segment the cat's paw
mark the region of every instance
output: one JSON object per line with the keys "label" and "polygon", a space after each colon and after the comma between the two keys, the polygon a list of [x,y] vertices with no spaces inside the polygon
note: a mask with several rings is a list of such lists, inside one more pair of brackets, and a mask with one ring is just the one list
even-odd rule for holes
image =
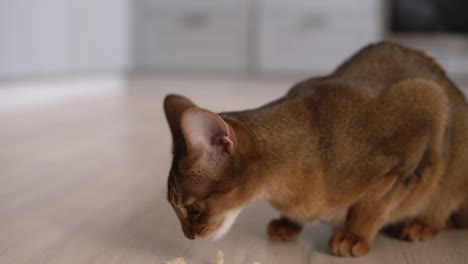
{"label": "cat's paw", "polygon": [[296,238],[301,231],[303,227],[299,224],[286,218],[283,217],[278,219],[274,219],[269,223],[267,231],[270,239],[276,241],[290,241]]}
{"label": "cat's paw", "polygon": [[352,256],[356,257],[361,256],[367,253],[370,248],[370,244],[362,238],[350,232],[344,232],[336,231],[329,241],[329,246],[331,251],[333,255],[347,257]]}
{"label": "cat's paw", "polygon": [[410,241],[420,241],[428,239],[434,236],[438,233],[439,230],[429,225],[423,221],[419,220],[410,220],[403,225],[400,232],[399,237],[402,239]]}

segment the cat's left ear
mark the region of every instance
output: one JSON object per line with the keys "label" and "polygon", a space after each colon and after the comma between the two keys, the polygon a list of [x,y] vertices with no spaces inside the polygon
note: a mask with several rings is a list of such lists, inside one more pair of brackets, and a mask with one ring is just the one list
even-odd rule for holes
{"label": "cat's left ear", "polygon": [[180,126],[181,117],[183,113],[188,109],[195,106],[193,102],[187,98],[183,96],[172,94],[166,96],[164,103],[164,110],[174,141],[176,141],[182,134]]}
{"label": "cat's left ear", "polygon": [[226,122],[218,115],[207,110],[196,107],[189,109],[183,113],[181,120],[181,128],[187,144],[189,151],[198,151],[204,153],[212,153],[216,151],[219,152],[233,154],[237,146],[237,141],[235,133],[231,125]]}

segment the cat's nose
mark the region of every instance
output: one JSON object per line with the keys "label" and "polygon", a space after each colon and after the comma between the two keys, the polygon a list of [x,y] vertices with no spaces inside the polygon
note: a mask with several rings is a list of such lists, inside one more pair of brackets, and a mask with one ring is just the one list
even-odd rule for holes
{"label": "cat's nose", "polygon": [[187,226],[185,227],[183,227],[183,231],[185,236],[189,239],[191,240],[195,239],[195,235],[192,228]]}
{"label": "cat's nose", "polygon": [[188,239],[193,240],[195,239],[195,235],[194,234],[191,230],[186,236]]}

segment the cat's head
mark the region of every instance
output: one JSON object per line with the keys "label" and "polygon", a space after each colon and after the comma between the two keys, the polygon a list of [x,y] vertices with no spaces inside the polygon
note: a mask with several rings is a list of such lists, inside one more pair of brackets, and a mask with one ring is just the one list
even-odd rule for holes
{"label": "cat's head", "polygon": [[167,198],[179,219],[185,236],[190,239],[218,239],[228,231],[242,208],[252,197],[252,188],[245,184],[246,170],[242,151],[238,143],[246,140],[234,123],[229,123],[216,114],[196,106],[187,98],[175,95],[168,95],[164,102],[164,110],[172,133],[173,145],[173,159],[168,179]]}

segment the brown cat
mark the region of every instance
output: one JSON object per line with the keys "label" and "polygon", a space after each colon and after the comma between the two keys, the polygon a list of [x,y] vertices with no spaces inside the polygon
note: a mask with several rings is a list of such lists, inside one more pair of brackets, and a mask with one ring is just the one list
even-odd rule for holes
{"label": "brown cat", "polygon": [[343,256],[360,256],[368,251],[377,233],[387,224],[402,223],[401,238],[409,240],[425,240],[454,222],[461,227],[468,227],[468,105],[463,95],[434,61],[420,52],[386,42],[365,47],[328,76],[306,80],[297,84],[282,98],[254,110],[216,114],[196,106],[188,99],[174,94],[167,96],[164,103],[165,112],[173,135],[173,162],[168,181],[168,198],[180,221],[185,235],[189,238],[217,239],[226,233],[243,207],[256,199],[264,199],[283,215],[269,224],[268,233],[272,240],[291,240],[300,233],[302,223],[315,220],[344,225],[343,229],[334,233],[329,243],[332,254]]}

